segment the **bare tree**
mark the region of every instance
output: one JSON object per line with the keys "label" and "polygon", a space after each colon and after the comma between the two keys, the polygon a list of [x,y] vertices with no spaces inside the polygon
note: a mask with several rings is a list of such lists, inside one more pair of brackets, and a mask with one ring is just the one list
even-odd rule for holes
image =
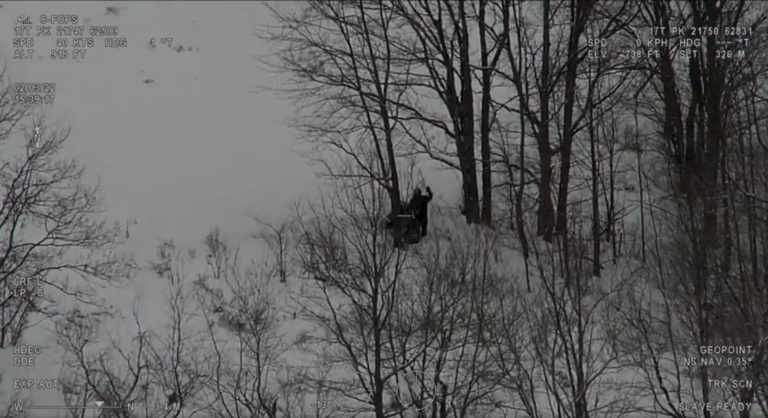
{"label": "bare tree", "polygon": [[291,417],[302,405],[291,376],[283,380],[281,373],[285,371],[281,358],[287,347],[279,330],[274,294],[269,293],[265,275],[251,270],[240,270],[238,251],[226,242],[217,228],[205,238],[204,257],[199,257],[195,250],[183,250],[171,242],[162,243],[158,249],[158,258],[152,265],[154,271],[166,283],[164,299],[167,312],[156,312],[168,322],[158,321],[155,329],[146,329],[139,318],[140,306],[134,302],[133,315],[136,329],[123,332],[123,337],[104,338],[104,328],[115,324],[75,310],[57,323],[57,335],[67,354],[62,382],[64,395],[75,417],[86,417],[84,407],[99,399],[109,406],[126,406],[121,409],[104,410],[105,416],[126,417],[140,416],[155,417],[199,416],[232,417]]}
{"label": "bare tree", "polygon": [[30,115],[31,107],[27,105],[17,102],[14,96],[14,89],[11,88],[9,77],[7,73],[7,67],[3,66],[0,70],[0,142],[5,142],[15,131],[20,121]]}
{"label": "bare tree", "polygon": [[[341,407],[368,410],[380,418],[392,415],[385,393],[389,382],[400,371],[392,367],[392,359],[385,350],[388,339],[387,335],[398,303],[396,298],[405,267],[405,252],[393,249],[372,220],[382,213],[383,197],[379,190],[372,188],[357,188],[349,181],[328,193],[322,201],[310,209],[309,216],[300,214],[297,220],[297,252],[300,256],[300,266],[313,285],[300,296],[299,304],[301,316],[318,327],[318,332],[307,336],[308,349],[322,362],[333,366],[332,374],[322,380],[324,384],[333,391]],[[404,359],[407,365],[415,359]]]}
{"label": "bare tree", "polygon": [[[754,334],[762,320],[755,321],[753,309],[741,309],[739,313],[733,311],[733,303],[751,305],[754,295],[746,285],[748,276],[733,256],[744,235],[738,231],[744,221],[749,222],[749,212],[740,207],[740,196],[732,190],[740,185],[728,174],[744,161],[739,155],[745,148],[731,146],[732,143],[748,144],[754,123],[744,124],[745,116],[738,106],[749,80],[761,76],[750,72],[748,68],[759,68],[763,52],[756,37],[743,56],[728,57],[726,51],[718,47],[718,35],[732,27],[756,28],[765,22],[767,11],[759,3],[730,2],[681,3],[652,2],[642,5],[642,18],[646,25],[669,28],[690,22],[696,27],[711,28],[690,33],[696,41],[681,46],[679,38],[670,36],[660,46],[660,55],[648,61],[644,69],[653,88],[646,90],[648,119],[661,134],[662,143],[657,146],[669,168],[668,183],[658,182],[653,187],[672,197],[661,205],[663,210],[655,220],[665,231],[658,246],[667,252],[663,255],[657,250],[658,284],[669,296],[673,317],[692,331],[678,336],[679,340],[701,346],[714,344],[757,345]],[[707,364],[694,366],[697,383],[693,396],[707,403],[719,396],[709,382],[722,372]],[[674,60],[675,55],[691,56],[687,61]],[[748,391],[739,395],[750,400],[755,394]],[[710,411],[703,411],[705,418],[712,415]]]}
{"label": "bare tree", "polygon": [[[540,57],[538,61],[533,60],[537,55],[532,52],[537,48],[532,44],[530,32],[530,23],[525,17],[528,8],[521,2],[512,2],[505,15],[506,28],[510,29],[514,26],[516,30],[507,32],[511,38],[505,44],[511,74],[505,75],[514,86],[519,102],[519,111],[530,124],[537,146],[539,157],[539,201],[537,213],[537,234],[542,236],[547,240],[551,239],[554,228],[555,212],[552,197],[553,163],[552,159],[554,154],[550,139],[550,104],[552,72],[551,29],[552,24],[550,16],[555,14],[550,12],[551,4],[550,0],[545,0],[542,4],[542,36]],[[531,76],[536,70],[537,63],[541,66],[535,85],[525,76]],[[523,61],[529,65],[522,68]],[[534,99],[532,95],[537,93],[538,97]]]}
{"label": "bare tree", "polygon": [[421,417],[464,417],[492,414],[497,410],[495,365],[490,348],[491,325],[498,314],[493,296],[505,280],[498,270],[498,234],[482,229],[468,228],[454,222],[438,223],[431,234],[437,238],[425,243],[415,252],[394,250],[383,241],[376,226],[369,221],[381,209],[383,197],[375,188],[369,192],[345,183],[327,192],[326,198],[297,217],[297,251],[308,282],[296,296],[301,315],[317,328],[303,337],[303,347],[329,372],[310,382],[323,386],[335,397],[338,414],[369,412],[379,417],[412,414]]}
{"label": "bare tree", "polygon": [[425,381],[409,382],[409,403],[420,417],[455,417],[492,416],[499,413],[499,407],[505,400],[497,396],[498,384],[497,366],[493,354],[494,325],[503,313],[496,297],[510,279],[504,275],[499,250],[500,234],[486,229],[463,228],[455,222],[446,222],[433,233],[441,239],[427,243],[421,248],[415,258],[415,270],[402,285],[395,325],[400,332],[391,334],[391,356],[405,360],[415,353],[417,360],[405,369],[411,371],[411,377],[426,376]]}
{"label": "bare tree", "polygon": [[164,297],[168,311],[166,313],[167,322],[160,330],[152,333],[152,343],[148,346],[147,353],[151,367],[150,377],[156,388],[162,388],[156,401],[159,416],[169,417],[190,416],[203,412],[194,401],[202,392],[205,381],[208,377],[205,365],[206,353],[200,348],[205,347],[205,334],[199,329],[202,322],[199,310],[194,304],[193,291],[187,264],[183,251],[175,246],[174,242],[165,242],[158,247],[157,258],[151,265],[155,273],[163,280],[168,281]]}
{"label": "bare tree", "polygon": [[[542,23],[540,41],[535,32],[537,23],[530,17],[539,7],[526,2],[512,2],[505,14],[510,39],[505,43],[508,66],[500,75],[514,87],[519,107],[513,110],[528,122],[536,142],[539,160],[538,169],[539,204],[537,215],[537,234],[549,241],[555,231],[567,239],[567,210],[573,140],[586,127],[585,120],[589,108],[602,102],[614,92],[606,91],[598,98],[590,87],[596,84],[591,81],[586,89],[576,80],[586,71],[581,71],[585,64],[589,47],[584,38],[589,27],[596,28],[591,34],[594,40],[608,38],[625,26],[633,15],[630,2],[605,3],[566,1],[543,1],[540,16]],[[561,156],[557,197],[557,215],[552,202],[555,158]],[[593,80],[607,75],[608,65],[586,77]],[[551,136],[551,128],[559,125],[562,137],[558,145]],[[579,101],[580,90],[585,98]],[[568,34],[563,33],[564,27],[569,28]]]}
{"label": "bare tree", "polygon": [[94,401],[104,402],[107,406],[118,406],[127,408],[104,409],[101,414],[106,417],[127,418],[141,416],[126,406],[133,403],[147,405],[150,401],[151,389],[145,384],[149,367],[148,354],[149,336],[143,328],[139,319],[138,305],[134,304],[133,318],[136,326],[136,332],[129,341],[130,348],[126,349],[124,340],[115,336],[109,336],[106,342],[103,337],[104,317],[85,313],[76,308],[57,320],[56,331],[58,341],[65,351],[63,373],[60,379],[63,397],[72,418],[85,418]]}
{"label": "bare tree", "polygon": [[[437,2],[411,2],[397,1],[392,6],[409,26],[408,39],[413,42],[399,44],[397,50],[414,65],[410,92],[399,105],[409,117],[410,127],[406,132],[413,141],[417,151],[460,172],[462,184],[462,210],[468,223],[482,223],[490,226],[492,222],[493,192],[491,136],[499,107],[493,100],[494,79],[503,54],[506,38],[501,17],[509,2],[462,2],[441,1]],[[476,137],[479,133],[482,192],[482,206],[477,183]],[[441,103],[444,112],[436,112],[428,102]],[[453,144],[441,144],[440,136],[448,138]],[[480,105],[479,113],[474,106],[477,98]],[[478,97],[473,90],[476,86],[481,90]],[[476,28],[479,41],[474,41]],[[479,48],[479,55],[474,51]]]}
{"label": "bare tree", "polygon": [[205,253],[207,269],[195,282],[200,307],[200,314],[207,324],[204,328],[208,338],[199,346],[210,347],[204,351],[211,361],[207,361],[205,389],[201,393],[204,399],[210,399],[203,408],[207,416],[224,417],[291,417],[300,406],[301,398],[291,389],[296,386],[290,377],[283,379],[281,374],[288,371],[282,364],[281,357],[288,347],[279,329],[277,305],[274,292],[269,290],[269,276],[262,271],[241,268],[238,255],[239,251],[224,240],[218,229],[214,229],[205,238]]}
{"label": "bare tree", "polygon": [[93,401],[103,402],[109,408],[102,411],[102,416],[126,417],[141,416],[164,417],[193,416],[200,411],[195,409],[195,399],[201,392],[206,378],[204,341],[193,329],[201,324],[195,323],[197,308],[191,302],[186,258],[171,241],[159,245],[157,261],[152,263],[153,270],[166,282],[164,301],[168,305],[167,324],[160,323],[156,329],[146,329],[139,315],[143,310],[136,299],[133,305],[133,321],[136,329],[105,338],[105,331],[121,318],[111,318],[105,321],[91,315],[84,315],[76,309],[57,323],[57,335],[67,354],[63,377],[63,395],[74,417],[86,417],[86,406],[91,406]]}
{"label": "bare tree", "polygon": [[286,282],[287,278],[294,272],[290,251],[292,246],[290,240],[293,235],[291,220],[286,220],[278,224],[274,224],[261,220],[255,216],[251,216],[263,229],[253,236],[266,244],[273,258],[275,274],[279,277],[281,282]]}
{"label": "bare tree", "polygon": [[[331,2],[313,1],[303,4],[301,12],[283,12],[270,8],[281,29],[269,29],[263,37],[275,46],[272,57],[266,60],[270,67],[289,77],[288,83],[278,89],[295,100],[299,110],[295,125],[318,154],[310,154],[311,159],[322,164],[328,175],[335,177],[352,175],[350,169],[372,182],[378,183],[388,191],[391,213],[399,213],[401,209],[400,180],[398,173],[399,132],[401,123],[398,108],[393,106],[406,91],[408,72],[400,69],[403,64],[397,60],[391,47],[391,38],[398,36],[399,29],[392,12],[382,3],[360,2]],[[338,157],[341,161],[332,161],[332,157]]]}
{"label": "bare tree", "polygon": [[[620,57],[615,48],[602,46],[597,50],[593,50],[593,54],[602,56],[587,59],[584,65],[586,74],[586,95],[582,98],[577,95],[575,105],[586,108],[581,116],[585,128],[585,140],[575,137],[573,144],[574,163],[569,163],[575,170],[571,176],[578,181],[582,176],[580,172],[590,173],[582,177],[588,177],[591,211],[592,270],[595,277],[599,277],[603,268],[602,243],[603,237],[612,244],[614,264],[617,258],[616,223],[622,211],[621,200],[617,204],[616,179],[616,171],[626,171],[620,164],[619,136],[617,130],[619,126],[617,110],[626,99],[630,78],[625,63],[616,57]],[[602,25],[595,23],[584,32],[594,42],[601,39]],[[570,188],[575,189],[573,183]]]}
{"label": "bare tree", "polygon": [[[581,240],[575,238],[583,236],[581,231],[573,231],[571,240],[572,286],[564,286],[563,263],[563,252],[553,245],[539,246],[540,241],[532,241],[534,275],[539,278],[527,291],[522,280],[522,267],[508,272],[507,280],[495,288],[489,303],[495,313],[489,325],[489,339],[494,365],[492,375],[495,379],[500,401],[497,406],[496,415],[505,412],[508,416],[523,415],[533,417],[561,416],[566,417],[611,417],[622,416],[633,411],[637,400],[626,376],[622,376],[620,357],[625,354],[611,345],[606,324],[611,323],[613,306],[621,303],[624,290],[631,277],[627,270],[617,269],[615,276],[602,281],[594,280],[591,275],[591,266],[586,262],[590,249],[588,236]],[[579,223],[570,222],[575,229]]]}
{"label": "bare tree", "polygon": [[[491,134],[493,130],[493,124],[497,119],[496,114],[501,106],[493,106],[497,109],[492,108],[493,103],[492,90],[494,77],[505,49],[504,45],[509,39],[504,31],[507,25],[504,16],[508,13],[509,1],[492,2],[485,0],[477,3],[475,12],[479,33],[480,42],[481,104],[480,129],[481,157],[482,198],[481,213],[481,223],[491,226],[493,201],[492,195],[493,187],[492,179],[491,142]],[[502,21],[501,25],[492,23],[491,22]],[[492,40],[490,46],[488,40]]]}
{"label": "bare tree", "polygon": [[67,160],[61,154],[70,130],[47,125],[45,119],[12,102],[6,79],[0,73],[0,139],[4,148],[0,169],[0,186],[2,190],[2,204],[0,208],[0,347],[17,344],[29,323],[30,315],[38,314],[53,316],[58,314],[51,303],[62,298],[72,298],[98,309],[105,309],[97,295],[97,290],[101,285],[118,284],[127,274],[131,265],[128,259],[113,251],[119,239],[118,229],[101,219],[101,201],[98,187],[87,185],[84,180],[84,169],[75,160]]}

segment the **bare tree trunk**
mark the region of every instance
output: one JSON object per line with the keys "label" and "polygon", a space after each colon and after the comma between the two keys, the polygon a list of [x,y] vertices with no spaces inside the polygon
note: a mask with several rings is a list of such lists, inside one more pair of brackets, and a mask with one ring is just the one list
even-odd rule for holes
{"label": "bare tree trunk", "polygon": [[[692,335],[697,345],[726,342],[740,344],[737,332],[753,335],[746,306],[750,297],[738,297],[739,288],[746,289],[744,280],[734,282],[733,277],[744,276],[733,268],[745,255],[734,257],[733,250],[740,252],[740,239],[749,239],[749,234],[738,233],[738,225],[743,215],[749,224],[749,213],[736,213],[730,187],[740,184],[729,180],[725,167],[738,164],[738,159],[728,158],[726,146],[733,135],[731,116],[736,102],[734,92],[744,87],[744,64],[718,57],[716,36],[708,30],[701,35],[702,44],[690,48],[687,52],[696,53],[687,63],[687,74],[676,74],[676,69],[668,55],[671,45],[663,45],[653,75],[661,89],[660,97],[662,104],[658,114],[663,122],[662,128],[670,164],[676,169],[671,189],[678,203],[676,216],[670,220],[678,230],[669,235],[684,248],[680,256],[688,269],[672,271],[678,287],[685,287],[677,302],[684,305],[693,330]],[[650,25],[668,28],[688,20],[693,27],[718,28],[739,26],[741,20],[764,21],[758,7],[745,14],[747,2],[689,2],[681,9],[663,1],[657,0],[645,9]],[[699,397],[705,403],[713,399],[708,378],[716,378],[717,369],[701,366],[697,374]],[[735,131],[740,135],[741,125],[737,114]],[[713,415],[705,410],[702,414],[707,418]],[[680,91],[690,91],[690,95],[683,96]],[[740,312],[732,312],[734,306],[739,306]],[[678,80],[686,86],[679,89]]]}
{"label": "bare tree trunk", "polygon": [[[470,32],[467,21],[465,1],[442,0],[437,2],[412,2],[403,0],[392,2],[394,13],[405,19],[416,39],[415,46],[406,41],[398,47],[414,62],[424,66],[427,73],[422,83],[415,82],[416,97],[424,87],[444,104],[450,123],[429,116],[420,103],[398,102],[398,110],[410,114],[407,118],[420,127],[413,131],[405,126],[404,134],[414,141],[418,153],[424,154],[460,172],[462,187],[462,213],[468,223],[480,223],[480,206],[475,153],[475,121],[473,83],[473,67],[470,54]],[[449,153],[437,150],[429,136],[423,137],[424,125],[436,128],[452,139],[455,150]],[[454,163],[453,158],[458,159],[458,164]]]}
{"label": "bare tree trunk", "polygon": [[[325,165],[327,175],[333,178],[356,177],[377,183],[387,190],[391,213],[399,213],[402,206],[395,140],[399,128],[395,105],[403,93],[393,86],[404,84],[398,79],[403,75],[396,66],[393,48],[392,15],[386,13],[385,5],[359,1],[355,2],[335,3],[313,1],[307,3],[300,12],[282,12],[270,7],[274,18],[284,26],[296,29],[290,35],[280,31],[269,32],[263,37],[276,46],[276,53],[266,63],[278,72],[292,74],[291,82],[276,89],[295,94],[294,100],[300,111],[294,121],[295,125],[321,154],[315,159]],[[338,154],[353,163],[349,165],[329,166],[326,151]],[[325,23],[317,26],[314,18]]]}
{"label": "bare tree trunk", "polygon": [[592,5],[592,1],[583,1],[571,0],[571,6],[572,19],[567,51],[568,57],[565,74],[565,91],[564,114],[562,131],[563,139],[560,149],[560,179],[558,188],[556,231],[567,243],[567,210],[571,163],[572,145],[574,135],[576,130],[573,121],[575,101],[577,70],[580,62],[579,49],[579,41],[585,29],[590,9]]}
{"label": "bare tree trunk", "polygon": [[601,256],[600,258],[601,247],[599,195],[599,179],[600,175],[599,164],[599,158],[597,149],[598,135],[594,126],[594,113],[593,108],[590,104],[589,111],[588,125],[590,140],[591,185],[592,197],[591,195],[592,205],[592,241],[593,247],[592,272],[595,277],[599,277],[601,269]]}
{"label": "bare tree trunk", "polygon": [[609,179],[608,202],[606,210],[607,225],[606,232],[607,237],[606,241],[610,241],[612,250],[612,258],[615,265],[618,255],[616,237],[617,237],[616,218],[615,180],[616,162],[616,122],[615,115],[612,111],[611,116],[610,135],[611,137],[608,149],[609,169]]}
{"label": "bare tree trunk", "polygon": [[537,214],[537,234],[541,236],[547,241],[551,241],[554,228],[555,213],[552,198],[552,186],[553,172],[552,151],[549,140],[549,124],[550,114],[549,110],[550,84],[550,63],[551,57],[550,50],[551,46],[550,33],[550,0],[543,0],[543,13],[544,19],[542,33],[543,38],[542,53],[542,64],[540,77],[539,98],[540,111],[539,130],[537,137],[540,176],[539,181],[539,206]]}
{"label": "bare tree trunk", "polygon": [[520,176],[520,185],[515,196],[516,219],[518,235],[522,248],[525,264],[526,284],[528,292],[531,292],[529,264],[530,250],[525,228],[523,209],[523,199],[525,187],[525,151],[526,127],[525,118],[521,112],[520,119],[520,143],[519,154]]}
{"label": "bare tree trunk", "polygon": [[474,130],[474,98],[472,88],[472,74],[469,50],[469,35],[465,6],[465,0],[459,0],[458,5],[459,20],[458,24],[459,32],[459,39],[460,61],[459,67],[461,83],[460,102],[458,110],[461,133],[456,137],[458,154],[461,167],[465,216],[467,223],[478,223],[480,219],[479,197],[475,161]]}
{"label": "bare tree trunk", "polygon": [[637,158],[637,170],[640,200],[640,221],[641,243],[641,251],[643,264],[646,262],[646,231],[645,210],[644,187],[644,179],[642,153],[643,148],[640,143],[638,99],[636,95],[635,97],[634,116],[634,145]]}
{"label": "bare tree trunk", "polygon": [[[493,203],[492,194],[493,186],[492,184],[490,134],[492,127],[491,100],[492,77],[504,47],[500,44],[496,45],[496,49],[493,58],[489,60],[491,53],[488,47],[486,21],[486,6],[489,0],[480,0],[479,5],[479,29],[480,33],[482,90],[481,95],[481,165],[482,193],[481,223],[490,226],[492,222],[492,207]],[[501,42],[508,38],[504,35]]]}
{"label": "bare tree trunk", "polygon": [[[361,61],[370,61],[370,70],[368,71],[374,80],[373,84],[376,92],[376,104],[372,104],[371,108],[377,109],[383,127],[387,161],[384,163],[380,149],[380,141],[377,137],[372,120],[369,113],[366,114],[369,128],[375,140],[376,148],[381,167],[381,171],[385,179],[390,181],[388,190],[391,213],[400,213],[402,206],[399,179],[393,142],[394,122],[391,117],[387,102],[390,85],[392,56],[391,49],[387,47],[383,57],[379,58],[384,64],[383,76],[376,58]],[[363,30],[363,37],[369,57],[376,57],[382,53],[374,51],[373,39],[378,36],[369,26],[363,2],[359,2],[359,9]],[[388,32],[384,31],[381,35],[385,40],[387,46],[389,46]],[[362,102],[367,102],[359,87],[358,93]],[[361,86],[363,82],[356,70],[357,84]],[[349,49],[350,55],[354,56],[354,48],[350,45]],[[379,4],[379,12],[383,12],[383,6]]]}
{"label": "bare tree trunk", "polygon": [[[530,84],[526,81],[528,76],[528,68],[526,56],[523,52],[522,35],[522,25],[519,19],[521,3],[513,3],[508,7],[504,7],[502,13],[504,25],[504,33],[507,34],[504,46],[507,52],[507,58],[513,70],[513,80],[517,89],[518,102],[520,109],[519,113],[520,133],[519,158],[520,183],[515,195],[514,209],[515,215],[515,223],[525,262],[525,268],[527,291],[531,291],[529,263],[530,250],[526,232],[523,209],[523,198],[525,194],[526,175],[526,160],[525,156],[526,138],[526,130],[528,117],[524,109],[528,109],[527,102]],[[512,11],[516,18],[514,23],[517,40],[517,52],[519,60],[515,61],[509,36],[512,32],[511,26],[512,22]],[[551,197],[549,200],[551,209]]]}

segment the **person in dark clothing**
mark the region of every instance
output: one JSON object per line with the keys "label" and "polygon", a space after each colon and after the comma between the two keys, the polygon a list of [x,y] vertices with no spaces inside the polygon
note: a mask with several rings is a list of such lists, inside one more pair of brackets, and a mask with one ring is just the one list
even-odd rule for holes
{"label": "person in dark clothing", "polygon": [[408,207],[415,219],[415,227],[420,229],[421,236],[427,236],[428,216],[428,205],[433,197],[433,193],[430,187],[426,187],[427,195],[422,195],[420,188],[416,188],[410,201]]}

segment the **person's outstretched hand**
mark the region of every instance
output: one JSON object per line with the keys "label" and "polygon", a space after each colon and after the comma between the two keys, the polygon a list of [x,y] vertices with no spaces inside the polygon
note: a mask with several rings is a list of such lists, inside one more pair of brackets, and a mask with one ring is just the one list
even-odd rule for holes
{"label": "person's outstretched hand", "polygon": [[426,189],[427,192],[430,193],[433,191],[431,189],[430,186],[427,186]]}

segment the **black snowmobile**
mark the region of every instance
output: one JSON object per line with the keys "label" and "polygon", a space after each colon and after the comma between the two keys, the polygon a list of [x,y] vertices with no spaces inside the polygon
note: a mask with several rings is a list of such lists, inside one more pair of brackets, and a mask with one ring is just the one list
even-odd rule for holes
{"label": "black snowmobile", "polygon": [[412,197],[409,202],[400,213],[395,215],[391,214],[386,217],[387,222],[386,227],[392,231],[394,242],[396,248],[404,248],[406,244],[415,244],[419,243],[422,237],[427,235],[428,209],[428,203],[432,200],[433,194],[430,187],[426,187],[427,195],[423,196],[420,189],[416,188]]}

